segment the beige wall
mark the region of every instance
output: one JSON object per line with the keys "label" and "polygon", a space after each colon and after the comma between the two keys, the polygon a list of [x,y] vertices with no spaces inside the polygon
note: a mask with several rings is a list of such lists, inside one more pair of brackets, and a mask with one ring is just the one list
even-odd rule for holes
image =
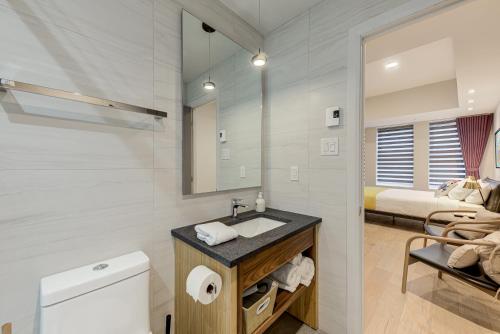
{"label": "beige wall", "polygon": [[364,164],[365,186],[376,186],[376,168],[377,146],[377,128],[365,128],[365,135],[364,156],[365,160]]}
{"label": "beige wall", "polygon": [[495,141],[494,136],[495,132],[500,126],[500,104],[494,114],[494,119],[488,142],[485,150],[482,163],[480,167],[480,173],[481,177],[490,177],[500,181],[500,168],[498,169],[496,168],[495,157]]}
{"label": "beige wall", "polygon": [[401,117],[435,111],[451,109],[458,107],[457,87],[456,79],[445,81],[396,92],[368,98],[365,101],[365,123],[369,126],[373,126],[373,124],[384,120],[396,119]]}

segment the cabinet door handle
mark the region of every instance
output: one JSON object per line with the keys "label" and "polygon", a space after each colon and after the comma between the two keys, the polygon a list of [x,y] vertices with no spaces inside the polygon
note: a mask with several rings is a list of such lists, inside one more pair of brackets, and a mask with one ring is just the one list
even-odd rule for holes
{"label": "cabinet door handle", "polygon": [[269,305],[270,301],[270,297],[267,297],[265,301],[260,304],[257,309],[256,314],[258,315],[264,311]]}

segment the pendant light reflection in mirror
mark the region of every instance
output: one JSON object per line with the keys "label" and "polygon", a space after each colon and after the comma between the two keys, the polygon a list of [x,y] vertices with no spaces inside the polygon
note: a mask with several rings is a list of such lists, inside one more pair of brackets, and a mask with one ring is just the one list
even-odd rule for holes
{"label": "pendant light reflection in mirror", "polygon": [[[252,58],[252,62],[254,66],[259,67],[266,65],[267,61],[267,57],[265,53],[261,51],[260,47],[258,53],[253,56]],[[258,8],[259,28],[261,24],[261,0],[258,0]]]}
{"label": "pendant light reflection in mirror", "polygon": [[208,80],[203,83],[203,88],[206,90],[214,90],[216,86],[214,82],[212,81],[211,80],[211,34],[215,32],[215,29],[205,23],[202,23],[202,28],[208,35],[208,42],[209,46],[208,53],[209,68],[208,73]]}

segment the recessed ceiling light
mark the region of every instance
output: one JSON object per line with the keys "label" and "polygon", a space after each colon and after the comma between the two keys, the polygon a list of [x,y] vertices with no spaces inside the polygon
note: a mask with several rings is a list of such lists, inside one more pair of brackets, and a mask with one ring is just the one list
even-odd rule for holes
{"label": "recessed ceiling light", "polygon": [[469,99],[467,102],[470,104],[473,104],[475,101],[473,99]]}
{"label": "recessed ceiling light", "polygon": [[467,109],[468,111],[472,111],[475,109],[472,107],[468,107]]}
{"label": "recessed ceiling light", "polygon": [[385,64],[385,69],[389,70],[390,69],[394,69],[399,67],[399,62],[395,61],[390,62]]}
{"label": "recessed ceiling light", "polygon": [[475,89],[469,89],[468,92],[468,94],[474,94],[476,92]]}

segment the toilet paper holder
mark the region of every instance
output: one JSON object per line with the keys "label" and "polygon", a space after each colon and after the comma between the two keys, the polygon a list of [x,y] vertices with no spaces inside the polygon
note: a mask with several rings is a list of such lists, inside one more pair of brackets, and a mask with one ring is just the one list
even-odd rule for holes
{"label": "toilet paper holder", "polygon": [[212,283],[207,286],[206,291],[209,294],[213,295],[217,293],[217,288],[216,284],[212,282]]}

